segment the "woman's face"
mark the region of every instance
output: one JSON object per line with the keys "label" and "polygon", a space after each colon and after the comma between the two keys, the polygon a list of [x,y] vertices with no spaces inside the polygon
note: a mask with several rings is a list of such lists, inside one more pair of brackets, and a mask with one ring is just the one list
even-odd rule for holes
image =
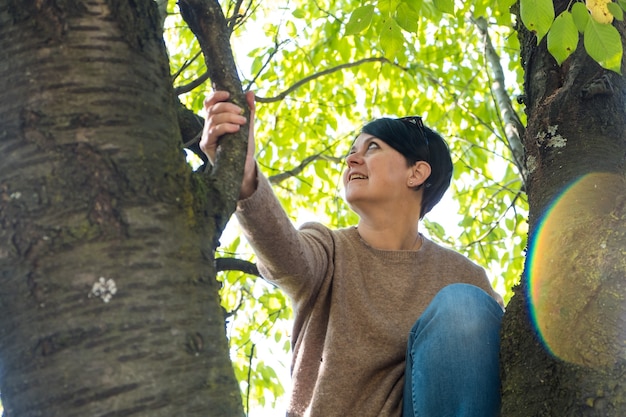
{"label": "woman's face", "polygon": [[343,180],[346,201],[357,211],[360,204],[373,203],[406,202],[408,193],[413,192],[412,187],[420,184],[410,184],[413,168],[407,165],[405,157],[382,140],[369,134],[362,133],[356,139],[346,161],[347,167],[343,175]]}

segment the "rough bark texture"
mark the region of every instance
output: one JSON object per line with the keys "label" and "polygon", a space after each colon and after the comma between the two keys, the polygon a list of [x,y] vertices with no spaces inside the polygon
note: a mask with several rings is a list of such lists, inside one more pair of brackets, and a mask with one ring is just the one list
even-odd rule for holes
{"label": "rough bark texture", "polygon": [[[625,277],[626,217],[625,201],[626,189],[626,81],[623,76],[604,70],[584,54],[582,47],[560,67],[547,52],[545,38],[537,47],[535,35],[520,30],[523,63],[526,75],[525,100],[528,123],[525,138],[526,161],[529,172],[528,190],[530,213],[529,255],[522,281],[507,309],[502,329],[503,417],[576,416],[626,416],[626,288]],[[567,2],[555,1],[557,14],[567,6]],[[616,27],[624,34],[624,24],[617,22]]]}
{"label": "rough bark texture", "polygon": [[[214,89],[228,91],[232,101],[245,110],[243,115],[249,119],[250,111],[247,105],[230,45],[230,36],[231,32],[218,0],[179,0],[178,4],[182,15],[184,19],[198,40],[204,55],[210,79]],[[228,214],[218,222],[217,228],[221,232],[234,211],[241,187],[247,150],[247,144],[249,125],[245,124],[237,133],[224,135],[220,140],[216,157],[215,165],[211,174],[212,185],[222,197],[222,211]]]}
{"label": "rough bark texture", "polygon": [[0,390],[6,417],[57,416],[243,416],[239,392],[229,359],[214,267],[215,218],[226,215],[215,210],[214,197],[184,162],[166,56],[153,0],[89,0],[0,0]]}

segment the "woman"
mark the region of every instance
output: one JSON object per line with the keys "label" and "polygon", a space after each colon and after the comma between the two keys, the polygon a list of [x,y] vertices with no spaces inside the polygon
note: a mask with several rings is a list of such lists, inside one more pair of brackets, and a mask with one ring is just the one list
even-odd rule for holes
{"label": "woman", "polygon": [[[295,417],[390,417],[497,416],[500,402],[498,357],[500,320],[502,315],[501,299],[492,289],[483,270],[461,255],[432,242],[418,232],[419,221],[439,200],[449,185],[452,167],[448,147],[439,135],[423,126],[420,118],[378,119],[366,125],[356,139],[346,160],[347,168],[343,176],[346,201],[359,216],[358,226],[333,231],[318,223],[307,223],[297,230],[293,227],[273,193],[267,179],[258,171],[254,158],[254,136],[251,122],[248,156],[236,214],[247,238],[256,252],[263,277],[281,287],[292,299],[295,316],[292,340],[293,354],[292,370],[293,388],[287,415]],[[217,91],[205,100],[207,116],[201,147],[212,162],[219,138],[223,134],[236,132],[246,122],[239,107],[228,101],[228,93]],[[254,97],[249,92],[247,99],[254,118]]]}

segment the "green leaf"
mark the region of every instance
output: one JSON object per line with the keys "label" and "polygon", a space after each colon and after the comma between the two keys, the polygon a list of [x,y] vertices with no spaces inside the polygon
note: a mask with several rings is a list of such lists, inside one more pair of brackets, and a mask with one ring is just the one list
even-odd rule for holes
{"label": "green leaf", "polygon": [[559,65],[563,63],[575,50],[578,44],[579,38],[579,34],[572,15],[569,11],[564,11],[555,19],[547,36],[547,47],[549,51],[556,60]]}
{"label": "green leaf", "polygon": [[618,0],[619,6],[624,10],[626,10],[626,0]]}
{"label": "green leaf", "polygon": [[397,7],[396,13],[394,17],[398,25],[403,29],[409,32],[417,33],[418,32],[420,15],[416,12],[406,3],[402,3]]}
{"label": "green leaf", "polygon": [[547,34],[554,19],[555,15],[554,8],[552,0],[520,0],[520,11],[522,20],[524,24],[530,31],[535,33],[537,37],[537,42],[539,43],[543,37]]}
{"label": "green leaf", "polygon": [[387,19],[382,24],[379,40],[383,49],[385,56],[390,57],[394,57],[404,44],[404,39],[400,28],[394,19]]}
{"label": "green leaf", "polygon": [[589,12],[585,5],[580,2],[576,2],[572,7],[571,12],[576,26],[579,32],[583,33],[587,25],[587,23],[590,18]]}
{"label": "green leaf", "polygon": [[301,19],[305,17],[306,17],[306,12],[303,10],[298,8],[293,11],[292,14],[295,18]]}
{"label": "green leaf", "polygon": [[498,0],[496,1],[497,5],[497,9],[502,13],[509,13],[510,11],[511,6],[516,3],[516,0]]}
{"label": "green leaf", "polygon": [[434,0],[434,4],[437,9],[444,13],[454,14],[454,0]]}
{"label": "green leaf", "polygon": [[609,11],[617,20],[622,21],[623,21],[624,17],[624,12],[622,8],[617,4],[613,2],[611,2],[607,4],[607,6]]}
{"label": "green leaf", "polygon": [[357,8],[353,11],[347,24],[346,23],[345,34],[346,36],[358,34],[362,32],[367,29],[370,25],[374,14],[374,5],[366,5]]}
{"label": "green leaf", "polygon": [[298,31],[295,24],[294,25],[293,21],[287,21],[285,24],[287,35],[288,33],[289,37],[293,38],[297,36]]}
{"label": "green leaf", "polygon": [[584,43],[585,49],[590,56],[604,68],[611,70],[617,73],[621,74],[621,64],[623,49],[620,34],[614,26],[607,24],[602,24],[597,22],[593,19],[589,19],[587,26],[584,33]]}
{"label": "green leaf", "polygon": [[396,10],[400,3],[400,0],[378,0],[377,6],[378,6],[379,11],[383,13],[387,13],[391,14],[392,13]]}
{"label": "green leaf", "polygon": [[[412,10],[419,13],[424,5],[422,0],[402,0],[402,2],[401,3],[406,5]],[[626,0],[622,0],[625,1],[626,1]]]}

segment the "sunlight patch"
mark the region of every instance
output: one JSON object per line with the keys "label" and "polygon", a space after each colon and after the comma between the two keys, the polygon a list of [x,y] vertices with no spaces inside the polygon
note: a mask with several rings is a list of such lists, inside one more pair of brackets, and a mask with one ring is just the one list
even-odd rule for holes
{"label": "sunlight patch", "polygon": [[626,185],[623,176],[607,173],[595,173],[584,176],[566,188],[545,212],[529,242],[529,253],[527,261],[529,307],[535,328],[546,348],[555,356],[563,360],[583,366],[600,367],[611,366],[618,361],[626,359],[626,312],[624,272],[626,268],[626,209]]}

